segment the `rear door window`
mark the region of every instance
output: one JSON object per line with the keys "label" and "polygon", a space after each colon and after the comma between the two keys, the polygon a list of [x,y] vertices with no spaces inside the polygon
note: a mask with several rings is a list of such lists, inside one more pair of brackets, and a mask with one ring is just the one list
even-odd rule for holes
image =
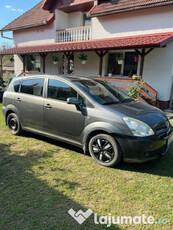
{"label": "rear door window", "polygon": [[37,79],[31,79],[23,80],[22,83],[21,88],[21,92],[27,94],[38,96],[43,96],[44,80],[45,79],[40,79],[41,78]]}

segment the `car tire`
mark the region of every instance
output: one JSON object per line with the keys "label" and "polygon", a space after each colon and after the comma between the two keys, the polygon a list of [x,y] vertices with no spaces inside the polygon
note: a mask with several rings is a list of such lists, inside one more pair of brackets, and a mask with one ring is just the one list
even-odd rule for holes
{"label": "car tire", "polygon": [[121,160],[122,159],[122,155],[119,147],[116,141],[112,136],[105,134],[99,134],[95,136],[91,138],[91,139],[89,142],[89,150],[90,154],[94,160],[98,163],[103,166],[109,167],[113,167],[118,164]]}
{"label": "car tire", "polygon": [[22,130],[20,122],[18,116],[14,113],[10,113],[7,118],[7,125],[9,129],[10,132],[14,135],[20,135],[22,132]]}

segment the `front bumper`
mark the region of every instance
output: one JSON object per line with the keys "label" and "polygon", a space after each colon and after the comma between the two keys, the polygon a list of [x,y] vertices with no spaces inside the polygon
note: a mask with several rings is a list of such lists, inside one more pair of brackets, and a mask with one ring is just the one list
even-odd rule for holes
{"label": "front bumper", "polygon": [[170,143],[168,141],[173,135],[173,129],[172,127],[166,137],[162,139],[160,138],[156,135],[154,135],[150,137],[138,137],[122,136],[117,138],[118,141],[123,154],[123,158],[124,162],[139,163],[141,163],[149,161],[157,158],[161,156],[165,155],[169,148]]}

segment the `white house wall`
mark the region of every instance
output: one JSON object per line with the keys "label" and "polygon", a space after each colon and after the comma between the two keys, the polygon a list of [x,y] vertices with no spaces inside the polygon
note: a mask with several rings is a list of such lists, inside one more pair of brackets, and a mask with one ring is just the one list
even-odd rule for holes
{"label": "white house wall", "polygon": [[78,12],[70,13],[66,13],[59,10],[55,10],[56,19],[55,24],[56,22],[56,30],[62,30],[67,28],[71,28],[83,26],[83,13],[79,11]]}
{"label": "white house wall", "polygon": [[59,10],[55,10],[55,18],[56,22],[55,20],[56,26],[56,30],[60,30],[68,28],[68,14],[63,12]]}
{"label": "white house wall", "polygon": [[[61,63],[62,57],[62,53],[57,53],[59,54],[48,54],[46,57],[45,73],[49,74],[53,74],[57,75],[55,74],[60,74],[62,70],[61,68],[62,66],[62,61]],[[52,55],[56,55],[59,59],[58,63],[56,64],[54,64],[51,58]]]}
{"label": "white house wall", "polygon": [[14,59],[15,69],[15,76],[17,76],[23,72],[23,62],[21,57],[17,55],[14,55]]}
{"label": "white house wall", "polygon": [[75,13],[70,13],[69,16],[68,28],[80,27],[83,26],[83,13],[81,12],[73,12]]}
{"label": "white house wall", "polygon": [[152,9],[142,10],[137,10],[132,12],[128,12],[124,13],[105,16],[92,18],[92,38],[94,39],[105,38],[125,36],[132,35],[144,34],[164,32],[168,32],[173,31],[173,6],[168,6],[170,7],[160,7]]}
{"label": "white house wall", "polygon": [[84,76],[86,77],[90,76],[90,77],[94,76],[98,76],[99,74],[99,59],[98,55],[94,52],[85,52],[85,53],[88,57],[86,64],[82,64],[78,57],[81,54],[77,52],[74,56],[74,75]]}
{"label": "white house wall", "polygon": [[50,25],[37,27],[26,29],[15,31],[13,32],[14,44],[16,46],[33,45],[49,43],[54,43],[55,41],[55,36],[54,23],[53,23]]}
{"label": "white house wall", "polygon": [[173,42],[172,42],[165,48],[157,48],[155,49],[145,57],[144,71],[143,76],[144,76],[144,80],[151,86],[159,93],[159,100],[164,101],[168,101],[170,98],[171,89],[172,85],[173,67]]}

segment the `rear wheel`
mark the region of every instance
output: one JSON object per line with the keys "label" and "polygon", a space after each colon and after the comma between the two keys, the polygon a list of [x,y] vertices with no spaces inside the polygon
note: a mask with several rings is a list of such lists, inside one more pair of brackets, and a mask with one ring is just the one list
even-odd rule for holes
{"label": "rear wheel", "polygon": [[7,120],[7,125],[9,129],[10,132],[15,135],[20,135],[22,131],[20,122],[18,116],[14,113],[12,113],[8,115]]}
{"label": "rear wheel", "polygon": [[118,164],[121,160],[121,152],[118,145],[113,137],[109,135],[105,134],[99,134],[91,138],[91,139],[89,143],[89,151],[93,159],[98,163],[103,166],[112,167]]}

